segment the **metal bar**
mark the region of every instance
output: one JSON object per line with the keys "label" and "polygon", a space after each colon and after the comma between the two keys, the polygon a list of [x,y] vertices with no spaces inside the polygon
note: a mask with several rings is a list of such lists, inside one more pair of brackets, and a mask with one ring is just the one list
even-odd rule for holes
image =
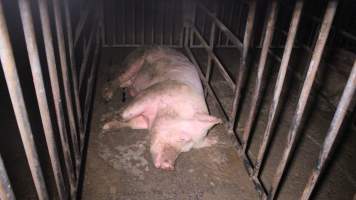
{"label": "metal bar", "polygon": [[94,38],[97,26],[96,27],[95,23],[94,23],[90,34],[88,44],[84,50],[84,56],[83,60],[81,64],[79,78],[79,91],[81,91],[83,84],[84,79],[86,71],[87,71],[89,56],[91,48]]}
{"label": "metal bar", "polygon": [[64,200],[68,198],[60,162],[55,140],[53,127],[49,111],[49,107],[44,84],[39,55],[34,28],[31,10],[30,6],[29,1],[25,0],[18,0],[20,14],[23,27],[26,45],[30,64],[36,95],[44,132],[50,159],[52,167],[59,198]]}
{"label": "metal bar", "polygon": [[310,177],[302,195],[301,200],[306,200],[310,199],[310,197],[315,187],[318,182],[320,175],[324,170],[332,153],[332,149],[334,148],[336,139],[341,133],[340,130],[342,124],[347,114],[347,111],[352,101],[355,92],[356,84],[356,62],[355,60],[350,76],[346,85],[338,106],[325,139],[319,158],[317,162],[317,166],[313,170],[312,174]]}
{"label": "metal bar", "polygon": [[86,92],[85,99],[84,107],[85,113],[84,119],[85,125],[85,133],[87,133],[88,124],[90,107],[94,86],[95,72],[97,68],[97,63],[96,65],[99,55],[99,49],[100,49],[98,37],[97,36],[96,43],[96,47],[94,53],[94,58],[92,63],[91,64],[91,69],[89,74],[88,85]]}
{"label": "metal bar", "polygon": [[268,52],[272,42],[274,33],[274,28],[278,12],[278,0],[273,0],[270,7],[268,19],[267,24],[265,31],[263,44],[258,66],[257,79],[256,77],[255,87],[252,96],[250,111],[244,128],[244,133],[242,143],[243,141],[243,152],[246,152],[248,141],[250,137],[252,127],[254,123],[257,113],[257,108],[260,106],[261,96],[263,92],[263,87],[265,84],[265,77],[264,77]]}
{"label": "metal bar", "polygon": [[17,70],[14,57],[13,50],[11,44],[8,30],[7,25],[5,19],[2,1],[0,1],[0,59],[7,85],[15,115],[25,152],[29,165],[32,176],[37,192],[38,196],[40,200],[45,200],[49,199],[46,186],[43,175],[35,145],[27,111],[25,104]]}
{"label": "metal bar", "polygon": [[[223,24],[216,16],[203,5],[200,3],[196,4],[209,16],[220,30],[230,39],[233,44],[239,47],[239,50],[241,50],[243,49],[243,45],[241,41]],[[255,3],[254,3],[250,5],[255,5]],[[254,0],[253,2],[255,2]]]}
{"label": "metal bar", "polygon": [[55,109],[57,123],[63,152],[67,175],[69,176],[69,180],[70,184],[71,194],[76,193],[75,181],[76,177],[75,176],[75,172],[71,155],[65,120],[63,106],[60,93],[60,89],[58,77],[54,52],[52,33],[51,33],[49,17],[48,8],[48,4],[47,0],[39,0],[39,10],[42,30],[47,62],[48,68],[50,81]]}
{"label": "metal bar", "polygon": [[[101,25],[103,28],[101,30],[101,45],[104,45],[105,43],[105,23],[104,8],[104,1],[101,1],[100,17]],[[123,32],[122,33],[123,35]]]}
{"label": "metal bar", "polygon": [[5,200],[14,200],[16,199],[12,189],[10,181],[7,174],[6,169],[4,165],[3,160],[0,154],[0,199]]}
{"label": "metal bar", "polygon": [[281,95],[284,84],[290,58],[296,36],[303,7],[303,0],[297,0],[293,13],[288,35],[284,52],[276,83],[274,91],[273,98],[269,111],[267,124],[262,142],[258,155],[256,163],[254,175],[259,177],[261,166],[263,163],[266,151],[271,138],[272,132],[274,128],[276,121],[278,113],[277,112],[279,108]]}
{"label": "metal bar", "polygon": [[216,94],[213,90],[210,84],[208,83],[206,78],[205,78],[203,73],[199,67],[198,67],[199,65],[190,49],[189,48],[188,46],[185,46],[185,50],[186,50],[188,56],[193,63],[197,70],[199,75],[205,86],[206,89],[207,87],[207,90],[211,95],[212,96],[215,103],[224,117],[225,121],[229,121],[228,116],[226,112],[223,107],[222,103],[219,100]]}
{"label": "metal bar", "polygon": [[246,75],[247,67],[247,60],[251,41],[255,18],[256,8],[256,0],[252,0],[254,1],[250,1],[248,16],[246,24],[245,33],[243,43],[242,54],[240,58],[238,75],[236,81],[236,87],[235,87],[233,103],[229,126],[229,129],[232,130],[234,129],[237,113],[237,110],[240,102],[241,90],[243,85],[245,81],[244,80]]}
{"label": "metal bar", "polygon": [[233,89],[235,88],[235,84],[228,73],[227,72],[222,64],[218,58],[211,49],[210,49],[208,44],[202,36],[198,31],[194,25],[191,26],[191,27],[194,34],[195,34],[199,37],[198,38],[204,46],[204,47],[207,51],[209,56],[215,61],[217,65],[219,70],[220,70],[221,74],[228,83],[231,88]]}
{"label": "metal bar", "polygon": [[133,44],[136,44],[136,32],[135,28],[136,30],[135,15],[135,9],[136,11],[135,7],[136,1],[134,0],[130,0],[132,1],[133,9],[132,15],[133,19],[132,27],[133,29],[132,36],[133,34]]}
{"label": "metal bar", "polygon": [[81,135],[83,130],[82,110],[81,112],[80,100],[78,82],[78,76],[76,63],[75,59],[73,41],[73,37],[71,21],[68,0],[64,0],[65,17],[66,29],[67,29],[68,43],[69,54],[70,66],[72,81],[74,92],[74,97],[76,110],[77,118],[79,125],[79,131]]}
{"label": "metal bar", "polygon": [[112,1],[113,3],[112,7],[113,21],[113,27],[112,27],[114,30],[112,34],[113,40],[113,44],[117,44],[117,25],[116,27],[117,23],[117,13],[115,12],[117,5],[116,6],[117,2],[118,1]]}
{"label": "metal bar", "polygon": [[[139,44],[120,44],[116,45],[103,45],[103,47],[111,48],[112,47],[116,47],[114,48],[119,47],[117,48],[126,47],[146,47],[144,46],[148,47],[152,46],[151,44],[147,44],[143,45]],[[182,48],[182,46],[180,45],[164,45],[165,47],[178,48]]]}
{"label": "metal bar", "polygon": [[145,43],[145,1],[143,1],[142,4],[142,30],[141,34],[142,32],[141,38],[142,36],[142,45],[146,44]]}
{"label": "metal bar", "polygon": [[[231,4],[231,10],[230,15],[228,20],[229,22],[228,21],[228,26],[233,27],[231,26],[233,21],[233,16],[235,8],[235,4],[237,4],[237,0],[236,2],[233,2],[232,6]],[[225,45],[228,45],[230,41],[228,37],[225,42]]]}
{"label": "metal bar", "polygon": [[[74,115],[72,100],[72,96],[71,92],[69,76],[68,66],[66,58],[66,54],[64,40],[64,35],[62,25],[62,18],[60,10],[59,0],[53,0],[54,19],[55,21],[56,32],[58,47],[59,51],[60,63],[62,75],[66,103],[68,115],[70,130],[73,146],[77,168],[75,169],[79,170],[80,160],[79,148],[78,143],[78,133],[76,127],[76,123]],[[77,171],[77,175],[78,173],[80,171]]]}
{"label": "metal bar", "polygon": [[91,10],[90,6],[90,2],[89,4],[88,2],[87,7],[81,14],[80,18],[76,27],[74,41],[74,47],[76,47],[79,40],[81,34],[83,30],[85,24],[87,20],[89,15],[89,11]]}
{"label": "metal bar", "polygon": [[287,145],[285,149],[281,160],[278,166],[269,194],[268,199],[274,199],[276,193],[279,188],[282,177],[286,169],[287,164],[295,147],[295,144],[298,138],[299,134],[298,134],[305,109],[307,102],[319,65],[326,42],[328,37],[337,6],[337,0],[331,0],[328,4],[326,10],[323,21],[315,48],[309,67],[305,80],[297,106],[296,112],[293,118],[291,128],[289,131],[288,136]]}
{"label": "metal bar", "polygon": [[[215,36],[216,28],[215,23],[212,22],[210,33],[209,44],[209,48],[213,53],[214,45]],[[208,60],[206,72],[205,78],[208,83],[209,83],[211,74],[212,66],[212,59],[210,55],[208,55]],[[205,86],[204,92],[204,96],[207,97],[208,91],[206,87]]]}

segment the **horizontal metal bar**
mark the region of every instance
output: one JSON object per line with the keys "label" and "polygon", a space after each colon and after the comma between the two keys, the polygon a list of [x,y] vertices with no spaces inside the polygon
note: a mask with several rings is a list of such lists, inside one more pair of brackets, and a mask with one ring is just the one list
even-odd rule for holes
{"label": "horizontal metal bar", "polygon": [[274,199],[277,191],[278,191],[282,177],[286,169],[287,164],[289,161],[299,135],[298,133],[301,125],[302,119],[310,93],[320,62],[323,52],[330,30],[336,12],[337,4],[337,0],[331,0],[328,4],[326,10],[323,21],[315,48],[308,70],[306,77],[297,106],[295,115],[293,117],[291,128],[289,131],[288,136],[287,144],[282,156],[282,158],[279,164],[272,183],[269,194],[268,199]]}
{"label": "horizontal metal bar", "polygon": [[47,98],[44,83],[41,66],[38,48],[37,46],[35,33],[31,10],[30,6],[29,1],[25,0],[20,0],[18,1],[23,30],[24,31],[25,39],[33,80],[39,109],[41,118],[46,141],[54,176],[59,198],[63,200],[68,198],[63,175],[62,171],[55,139],[53,127],[49,111],[48,101]]}
{"label": "horizontal metal bar", "polygon": [[278,117],[278,111],[280,104],[282,89],[283,89],[290,58],[293,47],[298,29],[300,19],[303,7],[303,0],[297,0],[293,13],[288,35],[284,52],[283,51],[283,56],[279,70],[277,79],[273,95],[272,102],[270,106],[269,111],[267,123],[262,142],[260,149],[258,153],[256,164],[254,175],[259,177],[261,167],[264,161],[267,148],[269,144],[276,121]]}
{"label": "horizontal metal bar", "polygon": [[302,195],[301,200],[306,200],[310,199],[310,197],[319,179],[320,175],[324,170],[335,146],[336,138],[341,134],[340,129],[343,122],[347,114],[347,111],[351,103],[355,93],[356,83],[356,62],[355,60],[350,76],[346,85],[338,106],[328,131],[318,160],[317,165],[313,170],[312,174],[310,177]]}
{"label": "horizontal metal bar", "polygon": [[[145,45],[137,44],[116,44],[114,45],[104,44],[103,47],[112,48],[112,47],[116,48],[129,47],[136,48],[134,47],[138,47],[153,46],[150,44]],[[167,45],[163,44],[165,45],[159,45],[160,46],[175,48],[183,48],[183,46],[179,45]],[[152,44],[154,45],[158,45],[159,44]]]}
{"label": "horizontal metal bar", "polygon": [[191,25],[191,27],[193,34],[197,35],[198,38],[203,45],[207,52],[210,57],[214,60],[217,65],[218,68],[221,73],[221,74],[228,83],[231,88],[233,89],[235,88],[235,84],[226,70],[218,58],[214,53],[212,49],[210,49],[208,44],[199,32],[194,25]]}
{"label": "horizontal metal bar", "polygon": [[62,24],[62,19],[59,0],[53,0],[53,4],[54,16],[56,32],[57,41],[59,52],[60,64],[62,75],[66,103],[69,122],[70,131],[72,139],[73,146],[76,163],[77,174],[79,173],[80,157],[78,139],[78,135],[75,117],[73,109],[71,89],[71,85],[70,84],[68,66],[64,40],[64,36]]}
{"label": "horizontal metal bar", "polygon": [[38,4],[42,31],[45,49],[50,81],[55,109],[56,118],[60,137],[62,150],[63,152],[66,171],[69,180],[71,193],[72,197],[76,193],[75,180],[75,171],[72,160],[67,132],[65,119],[62,101],[60,93],[60,89],[56,63],[55,59],[53,42],[52,33],[50,27],[50,22],[48,10],[48,4],[47,0],[40,0]]}
{"label": "horizontal metal bar", "polygon": [[271,4],[271,8],[269,12],[268,18],[263,41],[262,49],[259,60],[257,71],[257,76],[255,84],[255,87],[253,91],[250,110],[244,129],[244,133],[242,143],[243,141],[243,151],[246,152],[247,145],[250,137],[251,132],[257,113],[257,109],[260,103],[264,85],[265,85],[265,76],[264,78],[265,73],[266,63],[269,49],[271,45],[274,33],[274,28],[278,12],[278,4],[277,0],[273,0]]}
{"label": "horizontal metal bar", "polygon": [[0,156],[0,199],[5,200],[15,200],[15,196],[9,179],[1,155]]}
{"label": "horizontal metal bar", "polygon": [[20,134],[32,176],[38,196],[40,200],[45,200],[49,199],[45,182],[40,164],[39,159],[37,152],[29,119],[27,110],[25,104],[23,94],[21,87],[12,47],[10,40],[9,33],[5,19],[2,1],[0,1],[0,59],[7,85],[15,115]]}
{"label": "horizontal metal bar", "polygon": [[208,10],[205,6],[200,3],[197,3],[197,6],[201,8],[213,21],[217,26],[231,41],[234,45],[238,46],[239,50],[241,51],[243,47],[243,45],[241,41],[223,24],[215,15],[214,13]]}
{"label": "horizontal metal bar", "polygon": [[76,47],[79,40],[85,24],[86,24],[91,8],[91,6],[90,2],[86,4],[87,6],[81,14],[78,22],[76,27],[74,41],[74,47]]}

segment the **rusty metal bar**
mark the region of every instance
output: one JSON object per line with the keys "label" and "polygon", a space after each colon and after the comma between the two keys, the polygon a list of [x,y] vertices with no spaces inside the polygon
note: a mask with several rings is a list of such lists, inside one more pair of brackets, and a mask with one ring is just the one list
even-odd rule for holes
{"label": "rusty metal bar", "polygon": [[[79,82],[79,91],[81,91],[83,85],[84,77],[85,79],[85,74],[87,70],[89,57],[90,52],[91,48],[94,38],[97,27],[94,22],[89,38],[88,44],[84,50],[84,57],[80,67]],[[96,19],[95,21],[97,21]]]}
{"label": "rusty metal bar", "polygon": [[240,102],[241,90],[244,83],[245,78],[247,69],[247,60],[251,41],[255,18],[256,8],[256,0],[255,0],[250,1],[250,2],[247,21],[246,24],[245,32],[242,51],[239,63],[239,70],[236,81],[236,87],[235,87],[233,103],[232,107],[232,111],[230,115],[229,130],[233,130],[236,122],[237,110]]}
{"label": "rusty metal bar", "polygon": [[40,15],[41,25],[43,36],[45,49],[49,75],[53,98],[55,109],[57,123],[63,152],[67,175],[69,176],[69,180],[70,184],[71,194],[73,194],[76,192],[75,181],[75,170],[73,166],[73,162],[71,156],[69,142],[67,134],[66,124],[64,116],[63,104],[61,99],[59,82],[58,77],[54,52],[52,33],[51,34],[48,8],[48,4],[47,0],[39,0],[39,11]]}
{"label": "rusty metal bar", "polygon": [[282,177],[286,169],[287,164],[295,147],[295,144],[298,138],[299,134],[298,134],[307,102],[320,62],[323,52],[332,24],[336,11],[338,0],[331,0],[328,4],[326,10],[323,21],[315,48],[308,70],[299,99],[297,106],[296,112],[293,118],[291,128],[289,131],[288,136],[287,145],[283,153],[282,159],[279,164],[271,187],[269,191],[268,199],[274,199],[276,193],[279,188]]}
{"label": "rusty metal bar", "polygon": [[261,164],[262,166],[265,156],[266,150],[270,141],[271,137],[276,121],[278,113],[277,112],[279,107],[281,95],[284,84],[285,79],[291,54],[295,40],[302,11],[303,7],[303,0],[297,0],[293,13],[288,35],[284,52],[276,83],[274,91],[272,103],[269,110],[267,125],[265,130],[263,139],[258,155],[255,168],[254,175],[259,176],[260,172]]}
{"label": "rusty metal bar", "polygon": [[257,113],[257,108],[260,106],[261,96],[263,92],[263,88],[265,84],[265,71],[268,52],[272,42],[274,33],[274,29],[275,23],[277,19],[278,9],[278,0],[273,0],[270,7],[268,19],[267,24],[265,30],[264,39],[258,65],[258,69],[256,81],[254,90],[252,96],[250,111],[244,128],[244,133],[242,143],[243,141],[243,152],[246,152],[248,141],[250,137],[252,127],[254,123]]}
{"label": "rusty metal bar", "polygon": [[12,189],[10,181],[7,174],[6,169],[4,165],[3,160],[0,154],[0,199],[5,200],[14,200],[16,199]]}
{"label": "rusty metal bar", "polygon": [[24,147],[26,156],[29,164],[32,176],[37,192],[38,196],[40,200],[45,200],[49,199],[45,182],[36,149],[26,107],[20,83],[10,39],[6,21],[5,20],[4,12],[3,8],[2,1],[0,1],[0,59],[7,85],[19,130]]}
{"label": "rusty metal bar", "polygon": [[75,117],[73,109],[71,89],[70,84],[68,66],[66,58],[66,53],[65,49],[64,36],[62,25],[62,18],[60,9],[59,0],[53,0],[53,4],[54,16],[56,31],[57,40],[59,52],[61,70],[62,74],[66,104],[67,108],[69,123],[72,140],[76,163],[77,168],[77,175],[79,171],[78,165],[79,166],[80,164],[80,156],[79,151],[78,138],[79,136],[77,131]]}
{"label": "rusty metal bar", "polygon": [[[212,19],[213,23],[215,23],[218,28],[227,36],[234,45],[238,46],[238,49],[241,50],[243,49],[243,45],[241,41],[223,24],[215,15],[215,14],[208,10],[205,6],[200,3],[196,4]],[[255,5],[255,3],[250,4],[253,5]],[[255,12],[254,10],[253,12]]]}
{"label": "rusty metal bar", "polygon": [[30,64],[36,95],[41,118],[45,137],[55,180],[56,185],[59,197],[64,200],[68,198],[66,189],[65,185],[57,148],[55,140],[53,127],[49,111],[49,107],[44,84],[39,55],[34,28],[31,10],[30,6],[29,1],[25,0],[18,0],[20,14],[23,27],[26,45]]}
{"label": "rusty metal bar", "polygon": [[68,0],[64,0],[65,20],[67,32],[68,42],[69,55],[71,75],[74,92],[74,98],[76,110],[77,118],[77,120],[79,124],[79,131],[82,135],[83,128],[82,111],[81,112],[80,100],[78,82],[78,77],[76,64],[74,52],[73,39],[72,27],[69,7]]}
{"label": "rusty metal bar", "polygon": [[79,40],[81,34],[83,30],[85,24],[87,20],[91,9],[90,7],[90,3],[88,3],[87,6],[87,8],[81,13],[80,18],[77,24],[75,32],[74,41],[74,46],[75,48]]}
{"label": "rusty metal bar", "polygon": [[310,197],[315,187],[318,182],[320,175],[324,170],[332,153],[333,148],[335,148],[335,142],[337,137],[341,134],[340,130],[345,118],[347,114],[347,111],[352,101],[353,97],[355,93],[356,83],[356,62],[355,60],[350,76],[346,85],[338,106],[325,139],[319,158],[317,162],[317,166],[313,170],[312,174],[310,177],[302,195],[301,200],[306,200],[310,199]]}
{"label": "rusty metal bar", "polygon": [[228,83],[231,88],[233,89],[235,88],[235,84],[218,58],[210,48],[208,44],[196,28],[195,25],[191,25],[192,30],[193,34],[197,35],[198,39],[200,40],[204,47],[207,51],[209,56],[214,60],[217,65],[219,70],[220,70],[221,74]]}

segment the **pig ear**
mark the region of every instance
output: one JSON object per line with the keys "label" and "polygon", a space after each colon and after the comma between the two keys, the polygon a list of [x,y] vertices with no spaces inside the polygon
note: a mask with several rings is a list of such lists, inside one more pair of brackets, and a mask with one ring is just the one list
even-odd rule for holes
{"label": "pig ear", "polygon": [[222,120],[214,116],[213,116],[206,114],[196,114],[195,116],[195,120],[196,120],[201,123],[204,127],[208,129],[215,125],[216,124],[222,123]]}

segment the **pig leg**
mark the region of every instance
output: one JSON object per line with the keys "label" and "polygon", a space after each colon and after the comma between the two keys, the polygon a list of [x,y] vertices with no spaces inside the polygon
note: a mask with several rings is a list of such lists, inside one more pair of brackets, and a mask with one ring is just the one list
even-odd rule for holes
{"label": "pig leg", "polygon": [[202,148],[209,147],[213,145],[217,144],[218,140],[218,137],[214,136],[211,136],[203,138],[203,140],[195,144],[193,147],[197,149]]}
{"label": "pig leg", "polygon": [[135,62],[128,66],[127,70],[122,74],[109,83],[104,89],[103,96],[106,101],[110,101],[112,98],[115,92],[118,88],[122,88],[131,86],[133,83],[136,75],[141,68],[144,62],[144,58],[143,56],[139,58],[135,61]]}
{"label": "pig leg", "polygon": [[107,131],[110,130],[118,129],[126,127],[128,127],[132,129],[147,129],[148,127],[147,121],[145,117],[141,115],[138,116],[133,118],[127,121],[123,121],[115,119],[108,122],[103,126],[103,130]]}

